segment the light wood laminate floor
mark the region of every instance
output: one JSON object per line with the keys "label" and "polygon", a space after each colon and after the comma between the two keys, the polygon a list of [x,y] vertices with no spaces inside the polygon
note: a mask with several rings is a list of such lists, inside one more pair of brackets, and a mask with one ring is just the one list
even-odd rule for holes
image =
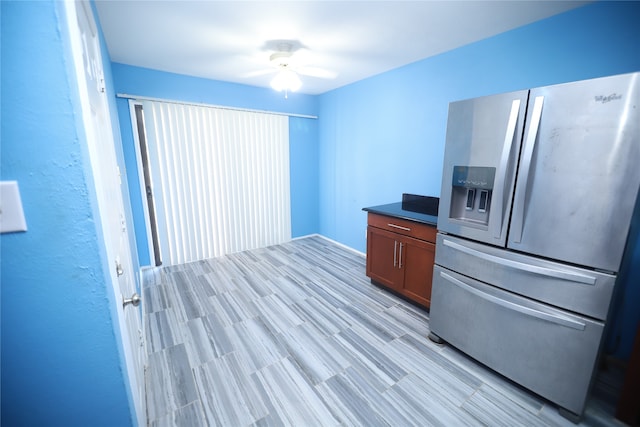
{"label": "light wood laminate floor", "polygon": [[[574,426],[558,414],[554,406],[487,369],[448,345],[440,346],[428,341],[429,325],[428,313],[371,284],[365,273],[365,257],[320,237],[310,237],[279,245],[188,264],[145,271],[143,303],[149,364],[146,380],[149,425],[154,426],[473,426]],[[589,403],[582,425],[622,425],[612,418],[611,395],[615,395],[616,383],[603,381]]]}

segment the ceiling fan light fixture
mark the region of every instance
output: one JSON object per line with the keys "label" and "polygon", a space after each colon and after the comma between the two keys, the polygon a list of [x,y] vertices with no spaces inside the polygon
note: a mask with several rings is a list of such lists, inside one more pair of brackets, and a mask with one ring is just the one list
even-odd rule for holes
{"label": "ceiling fan light fixture", "polygon": [[271,87],[275,90],[281,92],[281,91],[294,92],[298,90],[303,85],[297,73],[291,70],[284,68],[283,67],[276,75],[271,82]]}

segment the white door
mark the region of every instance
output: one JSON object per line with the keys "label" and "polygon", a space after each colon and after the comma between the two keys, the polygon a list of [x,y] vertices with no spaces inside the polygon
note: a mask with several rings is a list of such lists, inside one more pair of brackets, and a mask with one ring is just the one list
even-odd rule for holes
{"label": "white door", "polygon": [[118,166],[108,105],[105,90],[99,40],[90,4],[86,2],[66,2],[67,15],[83,113],[84,126],[87,138],[98,202],[100,221],[104,237],[111,281],[117,304],[117,321],[121,336],[127,373],[138,425],[142,426],[146,425],[146,405],[144,387],[144,368],[146,361],[142,330],[141,308],[132,304],[123,305],[123,298],[131,298],[136,291],[135,274],[133,270],[121,185],[120,171]]}

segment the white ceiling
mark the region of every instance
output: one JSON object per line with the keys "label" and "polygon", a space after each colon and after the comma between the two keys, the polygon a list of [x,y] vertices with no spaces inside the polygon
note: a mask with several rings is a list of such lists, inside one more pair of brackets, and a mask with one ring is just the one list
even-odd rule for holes
{"label": "white ceiling", "polygon": [[300,49],[294,55],[298,65],[304,65],[315,74],[333,74],[333,78],[302,76],[303,84],[300,93],[319,94],[354,82],[533,22],[584,5],[590,1],[316,1],[245,1],[97,0],[96,5],[111,59],[115,62],[223,81],[267,87],[275,72],[268,59],[279,40],[296,40]]}

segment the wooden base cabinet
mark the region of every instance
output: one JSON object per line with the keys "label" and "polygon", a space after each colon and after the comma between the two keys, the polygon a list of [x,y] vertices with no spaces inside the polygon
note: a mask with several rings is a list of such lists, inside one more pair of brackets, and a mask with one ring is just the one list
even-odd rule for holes
{"label": "wooden base cabinet", "polygon": [[428,308],[430,304],[433,269],[435,254],[435,247],[436,227],[425,224],[377,214],[368,213],[366,274],[374,281],[391,289]]}

